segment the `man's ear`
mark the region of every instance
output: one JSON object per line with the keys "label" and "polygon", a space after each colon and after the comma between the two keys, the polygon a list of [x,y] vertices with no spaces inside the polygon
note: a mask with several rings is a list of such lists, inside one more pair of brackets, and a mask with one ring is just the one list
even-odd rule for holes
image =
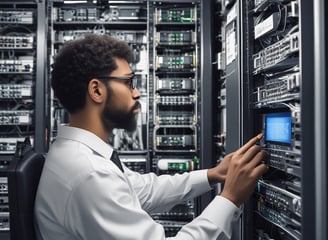
{"label": "man's ear", "polygon": [[99,103],[103,102],[105,98],[104,84],[99,80],[97,79],[92,79],[89,81],[88,88],[88,94],[91,99],[96,102]]}

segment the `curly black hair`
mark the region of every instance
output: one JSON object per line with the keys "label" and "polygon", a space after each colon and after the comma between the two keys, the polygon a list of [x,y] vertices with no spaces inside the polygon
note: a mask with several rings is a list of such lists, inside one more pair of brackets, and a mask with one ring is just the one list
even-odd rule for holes
{"label": "curly black hair", "polygon": [[86,94],[88,84],[92,77],[104,75],[109,75],[117,68],[116,59],[123,59],[130,63],[133,61],[133,52],[127,43],[107,35],[89,34],[82,38],[69,42],[60,48],[60,50],[56,56],[52,65],[53,69],[51,73],[51,85],[55,95],[66,110],[70,113],[76,112],[84,107],[86,102]]}

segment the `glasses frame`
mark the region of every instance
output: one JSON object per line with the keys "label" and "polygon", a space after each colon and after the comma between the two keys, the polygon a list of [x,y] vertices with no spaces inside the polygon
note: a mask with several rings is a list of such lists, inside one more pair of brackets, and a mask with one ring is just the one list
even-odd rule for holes
{"label": "glasses frame", "polygon": [[137,79],[134,77],[136,76],[134,72],[130,75],[132,76],[99,76],[93,77],[101,80],[121,80],[125,81],[127,80],[129,81],[129,85],[130,89],[134,90],[137,86]]}

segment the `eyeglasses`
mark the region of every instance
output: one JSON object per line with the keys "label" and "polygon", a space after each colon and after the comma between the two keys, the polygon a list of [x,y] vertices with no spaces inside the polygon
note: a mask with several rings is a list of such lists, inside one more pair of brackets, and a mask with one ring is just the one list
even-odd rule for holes
{"label": "eyeglasses", "polygon": [[129,85],[130,89],[135,89],[137,86],[137,78],[136,80],[135,75],[133,72],[131,76],[98,76],[93,78],[97,78],[101,80],[120,80],[129,81]]}

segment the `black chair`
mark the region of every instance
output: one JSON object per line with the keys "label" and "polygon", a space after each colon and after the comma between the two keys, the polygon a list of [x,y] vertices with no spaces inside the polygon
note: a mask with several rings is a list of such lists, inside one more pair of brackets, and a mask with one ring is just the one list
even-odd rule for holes
{"label": "black chair", "polygon": [[35,240],[36,238],[34,223],[34,205],[36,193],[45,159],[44,154],[34,152],[32,146],[25,145],[20,149],[20,153],[16,155],[16,163],[9,176],[8,186],[10,218],[10,240]]}

